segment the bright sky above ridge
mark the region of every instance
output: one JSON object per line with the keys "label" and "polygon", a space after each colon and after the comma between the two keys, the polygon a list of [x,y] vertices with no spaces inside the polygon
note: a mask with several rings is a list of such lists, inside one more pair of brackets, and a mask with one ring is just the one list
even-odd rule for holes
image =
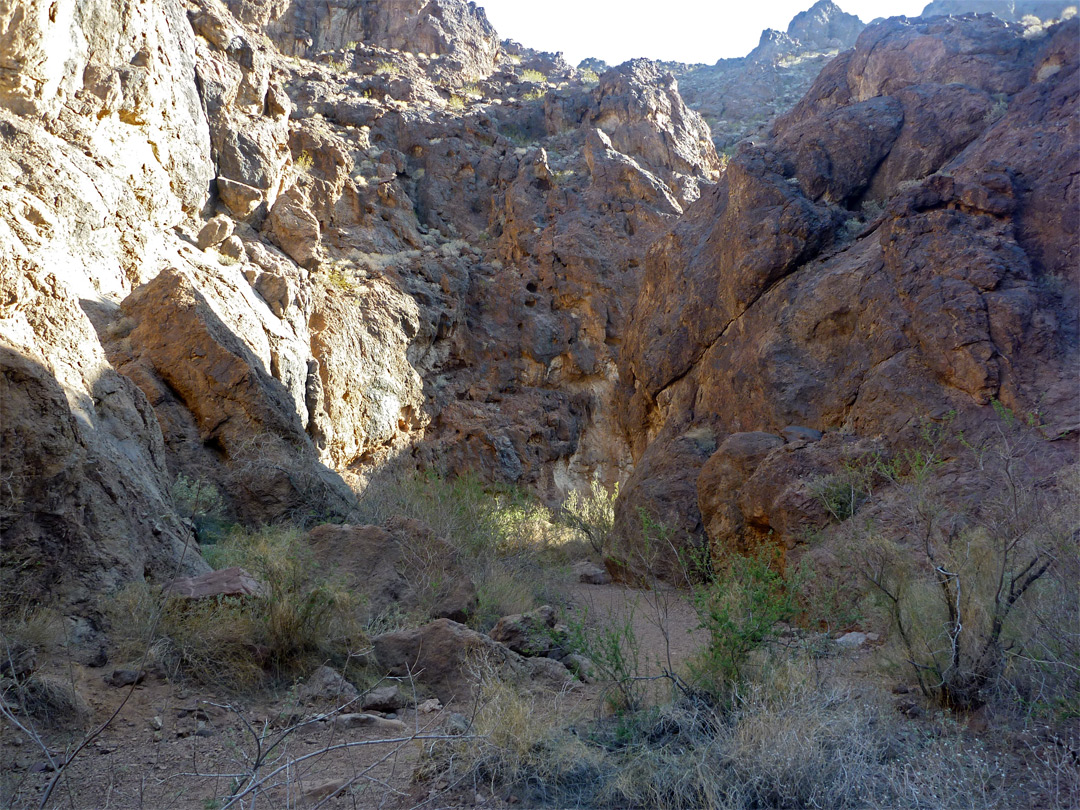
{"label": "bright sky above ridge", "polygon": [[[718,59],[744,56],[757,45],[763,28],[785,30],[792,17],[810,7],[816,0],[540,0],[476,0],[478,6],[482,6],[501,37],[515,40],[533,49],[563,52],[568,62],[575,65],[585,57],[597,57],[613,65],[638,56],[692,63],[715,63]],[[859,16],[865,23],[882,16],[919,15],[929,0],[834,0],[843,11]]]}

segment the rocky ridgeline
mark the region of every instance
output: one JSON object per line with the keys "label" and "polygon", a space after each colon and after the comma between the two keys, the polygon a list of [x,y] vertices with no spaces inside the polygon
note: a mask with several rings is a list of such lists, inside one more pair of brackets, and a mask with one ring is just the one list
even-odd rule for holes
{"label": "rocky ridgeline", "polygon": [[[642,59],[596,74],[498,38],[480,10],[459,0],[272,3],[159,0],[104,9],[30,1],[0,27],[0,313],[3,588],[77,603],[133,577],[197,574],[204,566],[170,495],[178,476],[217,487],[233,517],[249,522],[350,516],[353,483],[397,455],[448,474],[469,471],[555,499],[589,478],[623,482],[622,536],[632,541],[638,505],[691,534],[727,544],[746,526],[782,532],[788,492],[836,458],[839,432],[900,440],[913,417],[945,407],[977,415],[993,397],[1021,409],[1037,406],[1056,430],[1077,425],[1067,371],[1076,359],[1075,185],[1076,22],[1039,32],[988,17],[876,24],[814,78],[831,53],[849,45],[862,23],[821,2],[738,64],[681,72],[698,107],[713,109],[724,146],[763,127],[814,83],[763,144],[736,152],[724,172],[707,125],[683,100],[671,70]],[[746,506],[763,469],[781,500]],[[755,465],[726,463],[749,440]],[[771,98],[764,112],[748,104],[755,93]]]}

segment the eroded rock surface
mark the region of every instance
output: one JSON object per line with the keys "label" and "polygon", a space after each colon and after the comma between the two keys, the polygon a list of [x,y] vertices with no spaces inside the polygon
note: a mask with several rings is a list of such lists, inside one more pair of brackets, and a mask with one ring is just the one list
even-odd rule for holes
{"label": "eroded rock surface", "polygon": [[[1077,65],[1075,20],[1037,38],[991,17],[888,21],[865,29],[854,48],[828,65],[802,102],[777,122],[772,140],[736,154],[719,184],[651,249],[621,358],[621,418],[635,451],[636,471],[621,491],[617,526],[631,551],[643,542],[636,510],[644,505],[693,543],[707,536],[716,547],[742,550],[769,534],[790,547],[817,519],[803,487],[843,458],[842,434],[881,441],[887,449],[915,441],[919,421],[957,413],[955,430],[985,430],[992,399],[1019,413],[1038,413],[1049,457],[1064,463],[1076,456],[1077,266],[1072,254],[1078,229],[1058,213],[1077,210]],[[779,433],[792,424],[825,432],[825,440],[802,447],[782,443]]]}

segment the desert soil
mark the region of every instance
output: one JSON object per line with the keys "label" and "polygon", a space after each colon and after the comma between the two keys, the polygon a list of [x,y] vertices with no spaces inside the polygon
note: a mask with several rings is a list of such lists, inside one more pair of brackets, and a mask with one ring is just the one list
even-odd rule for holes
{"label": "desert soil", "polygon": [[[95,724],[100,725],[124,702],[118,716],[72,763],[52,795],[49,807],[89,810],[152,808],[214,810],[251,768],[261,749],[265,751],[260,772],[268,775],[292,760],[294,764],[269,777],[256,805],[246,801],[242,807],[315,808],[510,807],[513,797],[489,789],[433,783],[414,784],[413,775],[424,743],[410,737],[441,734],[453,709],[467,714],[460,706],[421,714],[411,708],[389,717],[404,722],[404,728],[339,728],[331,722],[314,720],[320,709],[299,705],[288,695],[247,699],[225,698],[212,690],[176,684],[152,675],[132,690],[104,684],[103,675],[112,670],[75,666],[58,675],[74,682],[91,707]],[[642,592],[620,586],[574,584],[565,595],[571,610],[586,610],[588,627],[632,625],[639,646],[641,671],[651,674],[682,665],[701,641],[694,612],[681,595],[669,590]],[[0,732],[0,802],[5,807],[37,807],[52,776],[45,755],[28,734],[5,727]],[[577,684],[563,694],[537,697],[539,711],[571,721],[603,712],[604,690],[600,684]],[[43,732],[53,757],[62,761],[83,739],[83,733]]]}

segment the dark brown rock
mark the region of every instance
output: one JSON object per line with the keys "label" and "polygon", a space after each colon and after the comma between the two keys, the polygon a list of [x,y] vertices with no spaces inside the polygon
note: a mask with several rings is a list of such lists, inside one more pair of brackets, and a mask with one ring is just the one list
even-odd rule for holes
{"label": "dark brown rock", "polygon": [[554,630],[556,623],[556,614],[553,607],[546,605],[533,611],[502,617],[488,634],[492,639],[505,645],[514,652],[527,657],[546,655],[557,646]]}

